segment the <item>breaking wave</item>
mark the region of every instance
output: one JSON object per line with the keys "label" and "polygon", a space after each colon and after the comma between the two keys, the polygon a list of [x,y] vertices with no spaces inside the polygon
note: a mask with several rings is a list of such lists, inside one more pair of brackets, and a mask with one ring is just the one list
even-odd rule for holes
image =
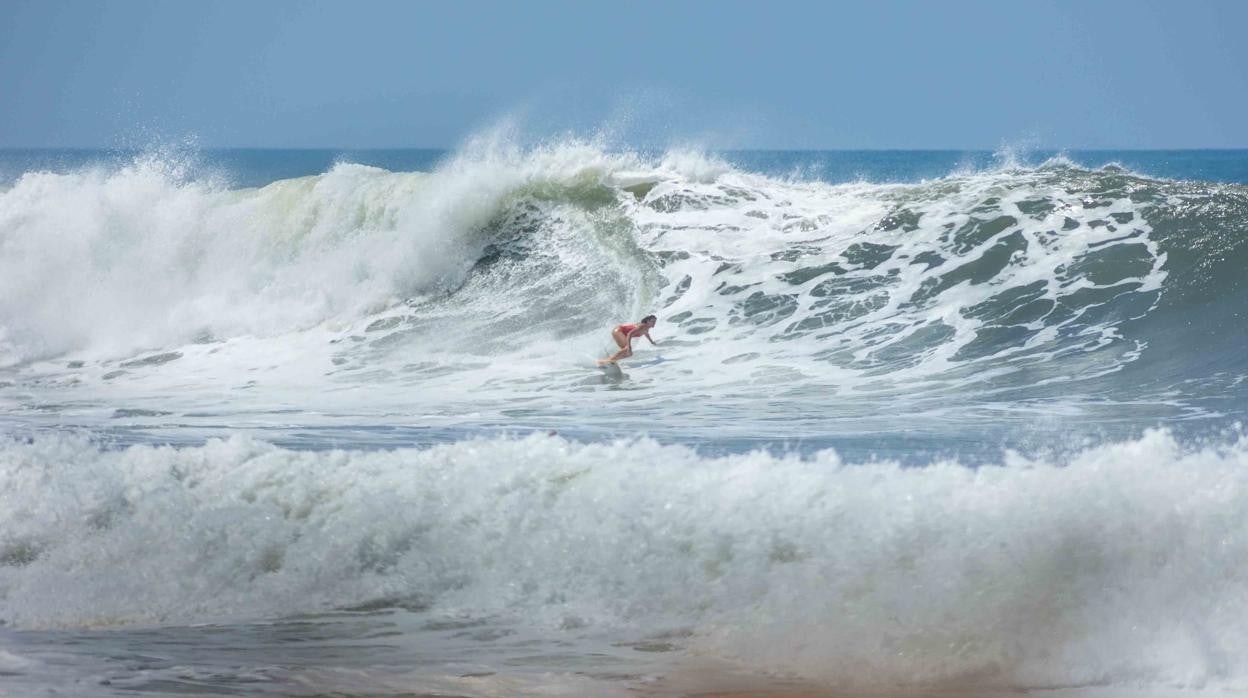
{"label": "breaking wave", "polygon": [[[761,669],[832,679],[838,686],[958,683],[1018,687],[1138,685],[1247,687],[1248,445],[1236,435],[1203,441],[1181,427],[1208,415],[1242,417],[1248,404],[1245,326],[1248,190],[1241,185],[1159,180],[1112,165],[1090,169],[1059,158],[1034,167],[1012,163],[904,184],[767,176],[698,152],[618,153],[578,140],[526,149],[487,135],[426,172],[398,172],[343,162],[320,174],[243,189],[158,156],[70,172],[27,172],[0,191],[0,418],[57,432],[0,442],[0,622],[21,629],[205,622],[344,609],[397,607],[445,616],[508,619],[526,627],[652,637]],[[615,380],[594,370],[612,325],[654,312],[659,343]],[[575,436],[472,438],[481,427],[552,429]],[[116,426],[133,423],[183,447],[134,446]],[[1043,419],[1059,418],[1036,448],[1000,455]],[[328,450],[351,429],[373,450]],[[804,455],[746,451],[773,440]],[[1082,441],[1084,424],[1125,428]],[[641,430],[659,440],[612,438]]]}
{"label": "breaking wave", "polygon": [[[598,352],[610,324],[656,311],[673,358],[698,358],[698,384],[713,396],[745,395],[760,385],[938,401],[972,393],[984,400],[1041,400],[1078,393],[1161,400],[1195,381],[1237,385],[1245,373],[1242,324],[1225,322],[1243,301],[1248,192],[1241,186],[1155,180],[1111,166],[1089,171],[1059,158],[1032,169],[1011,165],[911,184],[829,183],[769,177],[740,170],[708,155],[676,152],[657,157],[610,152],[581,141],[523,150],[500,138],[482,138],[427,173],[400,173],[342,163],[323,174],[237,190],[212,177],[192,177],[160,157],[66,174],[28,173],[0,194],[0,349],[9,365],[68,355],[113,376],[108,363],[153,351],[253,337],[293,336],[311,330],[368,342],[310,362],[337,366],[336,375],[390,375],[416,364],[419,378],[453,374],[462,385],[498,383],[498,376],[471,373],[482,359],[562,354],[565,364]],[[1179,349],[1195,339],[1209,350],[1194,360]],[[530,368],[508,378],[516,389],[535,378]],[[1131,378],[1106,379],[1131,368]]]}
{"label": "breaking wave", "polygon": [[713,458],[646,440],[585,445],[554,437],[472,440],[422,450],[309,452],[288,450],[238,437],[191,448],[101,449],[82,438],[52,437],[0,447],[0,619],[17,628],[199,622],[346,608],[399,606],[455,616],[512,618],[555,632],[578,630],[666,632],[694,649],[768,670],[860,683],[919,684],[974,678],[979,683],[1028,687],[1100,684],[1245,685],[1248,599],[1248,447],[1242,439],[1211,446],[1181,446],[1169,433],[1153,431],[1136,440],[1086,450],[1061,463],[1011,457],[999,464],[970,469],[950,460],[907,469],[888,462],[846,463],[832,450],[804,459],[755,453]]}

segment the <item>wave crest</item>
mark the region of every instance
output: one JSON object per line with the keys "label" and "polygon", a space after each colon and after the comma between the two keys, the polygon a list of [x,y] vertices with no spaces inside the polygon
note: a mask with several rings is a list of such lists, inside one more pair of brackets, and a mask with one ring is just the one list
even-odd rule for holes
{"label": "wave crest", "polygon": [[613,158],[575,143],[531,153],[478,143],[430,173],[393,173],[362,165],[340,164],[322,175],[279,181],[258,189],[231,190],[216,179],[191,180],[170,161],[145,156],[120,169],[89,169],[71,174],[28,173],[0,195],[0,336],[11,347],[9,362],[88,349],[100,356],[174,345],[202,336],[272,335],[304,329],[329,320],[350,320],[423,294],[444,293],[459,286],[492,239],[482,233],[519,198],[556,195],[576,198],[577,190],[597,187],[615,166]]}

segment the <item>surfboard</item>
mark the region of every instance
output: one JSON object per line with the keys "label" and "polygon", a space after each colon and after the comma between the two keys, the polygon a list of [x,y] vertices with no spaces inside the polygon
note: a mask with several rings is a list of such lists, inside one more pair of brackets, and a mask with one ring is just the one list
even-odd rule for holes
{"label": "surfboard", "polygon": [[624,375],[621,368],[618,363],[601,363],[596,366],[604,375],[614,378],[620,378]]}

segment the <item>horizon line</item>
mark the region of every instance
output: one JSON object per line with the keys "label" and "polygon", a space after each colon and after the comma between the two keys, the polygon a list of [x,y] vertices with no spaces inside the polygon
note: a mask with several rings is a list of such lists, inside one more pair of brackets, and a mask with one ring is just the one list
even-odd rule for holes
{"label": "horizon line", "polygon": [[[173,146],[174,150],[210,151],[214,150],[263,151],[427,151],[448,152],[457,150],[460,146],[410,146],[406,145],[378,146],[307,145],[295,146],[218,145]],[[993,153],[1012,150],[1006,146],[988,147],[813,147],[809,148],[773,147],[699,148],[709,152],[977,152]],[[1113,151],[1120,152],[1181,152],[1248,151],[1248,145],[1223,147],[1200,146],[1196,147],[1156,147],[1066,146],[1062,147],[1046,146],[1012,149],[1022,153],[1079,151],[1086,152]],[[94,151],[141,152],[158,148],[130,146],[81,145],[0,145],[0,151]],[[665,151],[675,149],[680,146],[633,146],[633,150],[652,151]]]}

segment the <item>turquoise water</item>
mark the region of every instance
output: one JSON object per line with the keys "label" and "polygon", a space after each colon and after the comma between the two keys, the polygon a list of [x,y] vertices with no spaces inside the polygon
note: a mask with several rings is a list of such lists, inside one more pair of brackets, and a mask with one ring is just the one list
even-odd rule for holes
{"label": "turquoise water", "polygon": [[[782,681],[837,690],[1097,691],[1243,691],[1248,685],[1243,615],[1248,609],[1248,458],[1240,428],[1248,402],[1244,328],[1248,151],[945,152],[625,152],[577,140],[527,147],[486,138],[455,151],[6,151],[0,154],[0,429],[0,674],[24,690],[67,694],[446,695],[678,695]],[[659,324],[618,378],[593,367],[613,347],[609,328],[653,312]]]}

